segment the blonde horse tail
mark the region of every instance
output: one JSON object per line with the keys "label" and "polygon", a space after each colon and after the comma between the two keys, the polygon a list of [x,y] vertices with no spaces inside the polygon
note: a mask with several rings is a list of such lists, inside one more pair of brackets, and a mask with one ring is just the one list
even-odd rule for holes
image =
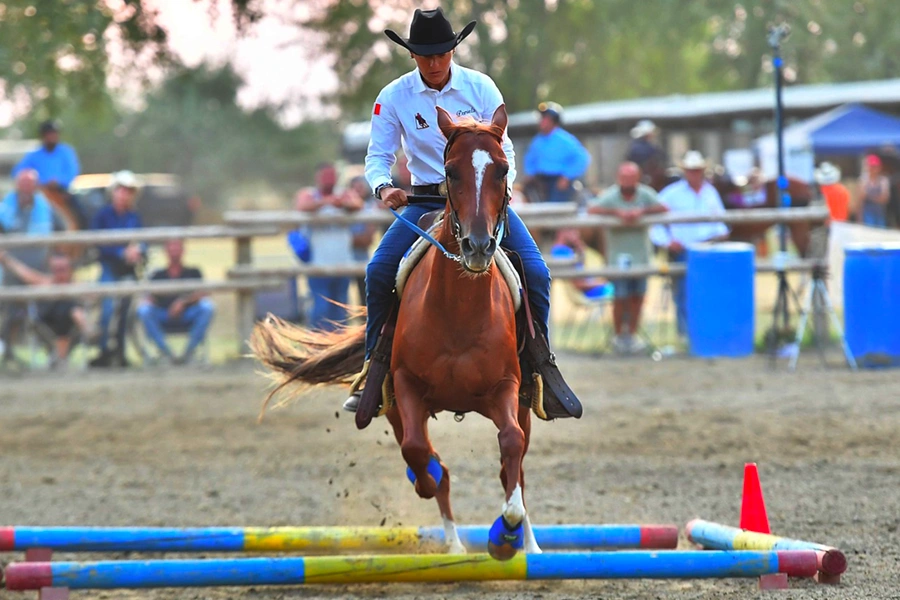
{"label": "blonde horse tail", "polygon": [[[276,385],[264,401],[262,409],[263,414],[272,397],[288,388],[294,388],[286,400],[297,396],[305,387],[323,384],[351,384],[363,367],[365,355],[365,325],[340,326],[333,331],[312,330],[289,323],[269,315],[266,320],[256,325],[250,339],[251,352],[269,372]],[[365,309],[355,311],[354,316],[365,316]]]}

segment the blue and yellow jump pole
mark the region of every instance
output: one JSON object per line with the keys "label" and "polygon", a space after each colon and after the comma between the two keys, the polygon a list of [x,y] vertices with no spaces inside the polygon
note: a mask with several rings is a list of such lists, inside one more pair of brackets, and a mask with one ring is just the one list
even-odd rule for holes
{"label": "blue and yellow jump pole", "polygon": [[468,555],[401,555],[350,557],[239,558],[223,559],[35,563],[13,563],[6,568],[5,583],[8,590],[36,590],[45,588],[96,589],[174,587],[374,583],[379,582],[437,582],[511,580],[664,578],[712,578],[755,577],[766,574],[781,573],[798,577],[813,577],[817,568],[816,552],[812,550],[791,551],[627,551],[611,553],[573,553],[519,554],[507,561],[497,561],[485,553]]}
{"label": "blue and yellow jump pole", "polygon": [[[341,552],[410,551],[441,547],[444,543],[443,527],[273,527],[162,528],[50,527],[0,527],[0,552],[42,548],[55,551],[121,552],[125,551],[152,552]],[[538,545],[547,550],[626,549],[630,548],[669,549],[677,547],[678,529],[676,525],[554,525],[533,527]],[[482,551],[487,547],[489,526],[460,526],[458,530],[462,543],[470,550]]]}
{"label": "blue and yellow jump pole", "polygon": [[687,523],[685,530],[689,540],[705,548],[720,550],[810,550],[817,553],[817,579],[822,583],[838,583],[840,575],[847,569],[847,560],[844,554],[838,549],[825,545],[767,534],[758,533],[699,519],[695,519]]}

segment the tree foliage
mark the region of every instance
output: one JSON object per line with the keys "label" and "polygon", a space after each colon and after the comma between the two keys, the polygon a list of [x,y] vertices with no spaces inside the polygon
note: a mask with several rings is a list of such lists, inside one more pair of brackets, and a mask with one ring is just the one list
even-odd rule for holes
{"label": "tree foliage", "polygon": [[135,1],[108,2],[101,0],[12,0],[0,5],[0,98],[13,101],[29,109],[38,118],[55,117],[72,104],[83,110],[96,114],[107,108],[107,78],[110,73],[110,49],[116,47],[127,63],[137,68],[130,73],[137,77],[148,64],[161,65],[169,59],[165,31],[157,25],[157,16],[150,3]]}
{"label": "tree foliage", "polygon": [[247,112],[236,105],[236,96],[244,81],[229,65],[218,67],[202,65],[195,68],[173,67],[168,78],[147,96],[145,108],[135,111],[112,107],[99,118],[87,116],[74,107],[63,111],[64,137],[78,149],[84,172],[106,172],[125,168],[140,172],[160,172],[178,174],[190,190],[201,195],[207,204],[220,206],[242,186],[263,182],[269,188],[290,192],[312,181],[315,164],[338,157],[339,134],[333,124],[326,122],[306,122],[289,129],[282,128],[277,118],[279,107],[271,106]]}

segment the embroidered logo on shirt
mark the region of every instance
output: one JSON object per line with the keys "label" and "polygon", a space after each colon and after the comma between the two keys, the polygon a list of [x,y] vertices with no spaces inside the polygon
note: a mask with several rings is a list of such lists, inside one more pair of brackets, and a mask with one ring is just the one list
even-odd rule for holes
{"label": "embroidered logo on shirt", "polygon": [[423,129],[429,128],[429,126],[425,119],[421,116],[420,112],[415,115],[416,125],[416,129],[422,130]]}
{"label": "embroidered logo on shirt", "polygon": [[468,115],[475,114],[476,112],[474,108],[471,108],[463,110],[458,110],[456,114],[459,118],[460,117]]}
{"label": "embroidered logo on shirt", "polygon": [[374,106],[374,110],[373,111],[374,115],[380,115],[381,109],[381,105],[380,103],[376,103]]}

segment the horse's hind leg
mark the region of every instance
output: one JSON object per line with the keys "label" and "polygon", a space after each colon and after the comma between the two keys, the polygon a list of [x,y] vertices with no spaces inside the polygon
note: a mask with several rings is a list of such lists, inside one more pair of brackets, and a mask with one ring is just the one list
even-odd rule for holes
{"label": "horse's hind leg", "polygon": [[398,398],[397,409],[392,409],[387,415],[392,425],[403,456],[413,476],[416,492],[423,498],[436,498],[443,522],[445,534],[445,540],[450,554],[461,554],[467,551],[460,541],[450,502],[450,474],[448,468],[442,462],[432,446],[428,434],[426,422],[429,415],[412,386],[404,385],[402,376],[395,376],[395,392]]}

